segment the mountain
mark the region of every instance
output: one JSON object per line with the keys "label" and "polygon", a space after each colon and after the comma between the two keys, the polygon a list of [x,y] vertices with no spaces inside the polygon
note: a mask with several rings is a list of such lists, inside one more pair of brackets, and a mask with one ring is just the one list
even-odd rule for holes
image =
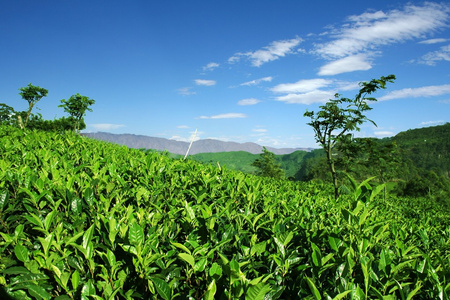
{"label": "mountain", "polygon": [[[130,148],[134,148],[138,149],[142,148],[162,151],[166,150],[171,153],[175,154],[184,155],[189,147],[189,143],[162,138],[130,134],[115,134],[103,132],[99,132],[95,133],[83,133],[83,135],[94,139],[106,141],[118,144],[125,145]],[[190,150],[189,154],[207,153],[243,151],[254,154],[258,154],[262,152],[263,146],[253,143],[245,143],[227,142],[211,139],[203,139],[194,142]],[[289,154],[299,150],[308,151],[312,150],[312,148],[281,148],[265,147],[276,155]]]}

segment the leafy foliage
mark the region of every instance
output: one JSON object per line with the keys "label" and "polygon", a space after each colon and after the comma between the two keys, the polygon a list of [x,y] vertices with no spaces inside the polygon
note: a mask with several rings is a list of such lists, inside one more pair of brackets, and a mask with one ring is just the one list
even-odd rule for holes
{"label": "leafy foliage", "polygon": [[260,154],[258,159],[257,159],[251,164],[257,168],[256,175],[275,178],[284,178],[284,172],[281,167],[276,161],[275,154],[271,152],[264,147],[263,148],[263,153]]}
{"label": "leafy foliage", "polygon": [[335,95],[335,99],[330,99],[326,104],[319,107],[321,109],[317,113],[308,110],[304,113],[304,117],[308,117],[312,120],[308,123],[313,129],[315,134],[316,140],[322,147],[326,153],[327,161],[333,180],[335,198],[338,198],[338,187],[337,174],[333,154],[333,150],[335,146],[348,132],[360,130],[359,126],[367,121],[371,122],[376,125],[372,120],[368,119],[364,113],[372,109],[366,101],[377,101],[372,97],[366,97],[379,89],[384,89],[387,82],[392,82],[396,79],[394,75],[390,75],[385,77],[383,76],[379,79],[374,79],[369,82],[364,82],[360,83],[361,88],[354,99],[342,97],[338,94]]}
{"label": "leafy foliage", "polygon": [[35,86],[30,83],[29,82],[28,86],[20,88],[19,90],[21,91],[19,94],[23,99],[27,101],[29,105],[29,109],[26,113],[25,118],[23,121],[23,126],[19,121],[20,126],[26,127],[32,110],[35,104],[48,94],[48,90],[44,88],[38,87],[40,86]]}
{"label": "leafy foliage", "polygon": [[411,198],[385,199],[379,196],[383,186],[372,187],[367,180],[359,184],[351,178],[352,191],[336,200],[331,196],[332,186],[315,183],[300,183],[255,176],[199,164],[193,161],[176,160],[154,152],[146,152],[88,139],[71,132],[63,134],[39,131],[22,131],[10,126],[0,126],[0,284],[10,296],[22,299],[159,299],[377,299],[389,298],[413,299],[447,299],[450,291],[450,220],[437,206]]}
{"label": "leafy foliage", "polygon": [[61,102],[62,104],[58,107],[63,107],[65,112],[69,113],[72,118],[75,122],[74,123],[74,130],[78,132],[80,129],[80,125],[84,116],[87,111],[93,111],[88,107],[95,104],[95,100],[91,99],[90,100],[87,96],[83,96],[78,93],[76,95],[72,95],[68,100],[63,99]]}

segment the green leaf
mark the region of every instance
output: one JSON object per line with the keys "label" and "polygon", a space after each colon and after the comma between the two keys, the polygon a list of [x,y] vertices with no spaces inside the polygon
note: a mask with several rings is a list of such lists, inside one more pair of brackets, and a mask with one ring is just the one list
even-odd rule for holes
{"label": "green leaf", "polygon": [[185,253],[179,253],[178,256],[183,260],[192,266],[193,269],[195,266],[195,260],[193,256],[189,254]]}
{"label": "green leaf", "polygon": [[17,244],[14,249],[14,252],[18,260],[22,261],[23,262],[28,262],[29,260],[29,253],[28,249],[24,246],[20,244]]}
{"label": "green leaf", "polygon": [[218,265],[215,261],[210,268],[209,271],[209,275],[212,277],[216,275],[219,277],[221,276],[223,271],[220,265]]}
{"label": "green leaf", "polygon": [[8,191],[1,191],[0,194],[0,211],[4,210],[6,207],[8,203],[9,195]]}
{"label": "green leaf", "polygon": [[95,287],[91,279],[89,279],[87,283],[84,284],[81,290],[81,294],[82,298],[87,299],[89,299],[89,296],[95,295],[96,292]]}
{"label": "green leaf", "polygon": [[13,275],[26,274],[30,273],[30,271],[24,267],[20,266],[15,266],[2,271],[3,274]]}
{"label": "green leaf", "polygon": [[214,296],[217,290],[216,283],[215,284],[215,279],[213,279],[210,284],[209,284],[206,292],[204,298],[206,300],[213,300],[215,299]]}
{"label": "green leaf", "polygon": [[245,298],[247,300],[264,300],[267,293],[271,291],[271,288],[269,284],[262,282],[261,282],[256,285],[251,286],[247,291]]}
{"label": "green leaf", "polygon": [[133,221],[132,225],[129,227],[128,238],[131,245],[135,246],[142,245],[144,241],[144,232],[141,226],[135,221]]}
{"label": "green leaf", "polygon": [[74,290],[77,290],[80,280],[80,275],[78,271],[79,270],[75,270],[72,274],[71,279],[72,277],[72,286]]}
{"label": "green leaf", "polygon": [[333,300],[339,300],[344,298],[344,297],[352,291],[350,290],[343,292],[339,294],[335,297],[334,296]]}
{"label": "green leaf", "polygon": [[195,272],[203,272],[207,264],[207,259],[203,257],[201,258],[195,263],[194,268]]}
{"label": "green leaf", "polygon": [[187,247],[182,244],[174,242],[171,242],[172,245],[184,251],[189,254],[191,254],[191,252]]}
{"label": "green leaf", "polygon": [[44,226],[45,230],[49,231],[50,226],[53,220],[55,215],[57,212],[57,210],[53,210],[48,214],[47,215],[44,220]]}
{"label": "green leaf", "polygon": [[159,278],[153,277],[152,276],[151,280],[154,284],[156,288],[157,293],[164,299],[166,300],[170,300],[171,298],[171,290],[168,284],[163,280]]}
{"label": "green leaf", "polygon": [[285,249],[283,243],[280,242],[277,238],[278,237],[274,237],[274,240],[277,246],[279,251],[282,255],[283,259],[285,256]]}
{"label": "green leaf", "polygon": [[94,228],[94,224],[90,226],[83,235],[82,247],[85,249],[87,249],[88,243],[91,242],[93,235]]}
{"label": "green leaf", "polygon": [[320,249],[319,250],[318,246],[311,242],[311,246],[313,250],[312,256],[313,264],[318,267],[322,265],[322,257]]}
{"label": "green leaf", "polygon": [[309,277],[305,277],[308,285],[310,289],[311,292],[316,300],[321,300],[321,296],[317,288],[314,283]]}
{"label": "green leaf", "polygon": [[42,287],[38,285],[34,285],[28,285],[27,288],[31,296],[35,297],[37,299],[43,299],[45,300],[50,299],[52,298],[50,294]]}

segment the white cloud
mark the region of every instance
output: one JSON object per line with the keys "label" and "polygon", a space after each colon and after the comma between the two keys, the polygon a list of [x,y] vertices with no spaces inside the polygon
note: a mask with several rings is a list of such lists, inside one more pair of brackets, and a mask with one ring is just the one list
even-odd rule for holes
{"label": "white cloud", "polygon": [[238,105],[244,106],[249,105],[254,105],[261,102],[262,101],[254,98],[249,98],[247,99],[243,99],[239,101],[238,100]]}
{"label": "white cloud", "polygon": [[220,66],[220,64],[214,62],[210,62],[212,63],[209,63],[205,66],[203,68],[204,71],[211,71]]}
{"label": "white cloud", "polygon": [[125,127],[125,125],[121,124],[114,124],[104,123],[100,123],[98,124],[89,124],[90,127],[92,127],[97,130],[102,130],[104,131],[113,130]]}
{"label": "white cloud", "polygon": [[182,95],[193,95],[197,93],[190,90],[193,88],[189,87],[186,87],[178,89],[178,93]]}
{"label": "white cloud", "polygon": [[440,48],[439,50],[427,53],[418,61],[421,63],[426,64],[432,66],[436,65],[437,60],[438,61],[450,61],[450,45],[448,45]]}
{"label": "white cloud", "polygon": [[359,54],[355,55],[351,55],[346,57],[329,63],[321,67],[317,75],[334,75],[348,72],[359,71],[363,71],[371,69],[372,67],[371,63],[370,63],[367,55],[363,54]]}
{"label": "white cloud", "polygon": [[450,104],[450,99],[445,99],[447,100],[441,100],[438,102],[445,104]]}
{"label": "white cloud", "polygon": [[421,44],[433,44],[446,42],[450,39],[440,38],[437,38],[433,39],[429,39],[419,42]]}
{"label": "white cloud", "polygon": [[375,136],[380,137],[386,137],[395,135],[395,133],[390,131],[375,131],[374,134]]}
{"label": "white cloud", "polygon": [[425,121],[420,123],[419,125],[424,126],[428,126],[441,125],[445,123],[445,121],[441,120],[437,121]]}
{"label": "white cloud", "polygon": [[314,90],[316,91],[313,91],[301,94],[290,94],[283,96],[276,97],[276,100],[290,104],[307,104],[307,105],[315,103],[324,103],[328,101],[330,99],[334,98],[334,92],[328,91]]}
{"label": "white cloud", "polygon": [[280,84],[272,88],[271,91],[277,93],[298,93],[309,92],[325,87],[329,86],[333,81],[332,80],[320,79],[308,79],[306,80],[300,80],[294,83],[290,83]]}
{"label": "white cloud", "polygon": [[379,98],[380,101],[404,98],[412,98],[423,97],[438,96],[448,94],[450,94],[450,83],[445,85],[433,86],[428,86],[417,88],[407,88],[390,92],[386,95]]}
{"label": "white cloud", "polygon": [[224,114],[215,115],[209,116],[200,116],[199,119],[226,119],[243,118],[247,118],[247,115],[246,115],[242,113],[226,113]]}
{"label": "white cloud", "polygon": [[248,86],[257,85],[262,82],[271,82],[273,78],[274,77],[269,76],[268,77],[264,77],[259,79],[254,80],[242,83],[240,86]]}
{"label": "white cloud", "polygon": [[294,49],[302,42],[301,38],[297,37],[297,38],[286,40],[273,41],[270,45],[266,46],[259,50],[252,52],[241,53],[237,53],[233,56],[228,59],[228,63],[235,63],[239,61],[242,56],[250,60],[253,66],[258,67],[266,63],[271,61],[276,60],[289,54],[294,53]]}
{"label": "white cloud", "polygon": [[258,129],[252,129],[253,132],[264,133],[265,133],[269,130],[261,128],[256,128]]}
{"label": "white cloud", "polygon": [[280,84],[272,88],[271,91],[275,93],[282,93],[287,95],[278,96],[274,99],[290,104],[302,104],[325,103],[330,99],[334,99],[334,95],[339,91],[346,91],[358,89],[360,85],[356,82],[351,82],[336,80],[318,78],[316,79],[312,79],[300,80],[294,83],[290,83]]}
{"label": "white cloud", "polygon": [[197,79],[196,79],[195,82],[197,85],[208,86],[212,86],[216,84],[216,81],[214,80]]}
{"label": "white cloud", "polygon": [[315,52],[320,55],[326,58],[340,58],[357,54],[364,51],[371,51],[375,49],[379,46],[402,42],[417,38],[422,38],[431,33],[445,26],[449,16],[450,6],[446,4],[431,3],[427,2],[423,6],[407,5],[401,10],[393,10],[386,12],[365,13],[358,16],[351,16],[348,23],[343,25],[341,29],[334,33],[336,39],[327,43],[317,45]]}
{"label": "white cloud", "polygon": [[189,126],[185,125],[181,125],[177,126],[177,128],[182,129],[186,129],[191,128]]}

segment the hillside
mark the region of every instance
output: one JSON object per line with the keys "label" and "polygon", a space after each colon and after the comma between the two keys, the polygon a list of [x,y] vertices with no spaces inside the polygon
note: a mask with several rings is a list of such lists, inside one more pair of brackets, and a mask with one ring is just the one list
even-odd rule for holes
{"label": "hillside", "polygon": [[20,299],[242,299],[304,299],[321,298],[342,299],[351,294],[360,299],[386,298],[445,299],[449,294],[450,270],[450,219],[439,208],[428,202],[405,198],[382,199],[379,195],[380,189],[371,187],[367,182],[355,187],[354,192],[334,200],[330,186],[316,183],[301,183],[259,177],[201,164],[191,160],[184,161],[154,152],[147,152],[85,138],[70,132],[63,134],[35,131],[26,131],[0,125],[0,285],[9,296]]}
{"label": "hillside", "polygon": [[[130,134],[114,134],[102,132],[95,133],[85,133],[82,135],[99,140],[107,141],[137,149],[151,149],[161,151],[167,150],[169,152],[175,154],[184,155],[189,147],[189,143],[161,138]],[[205,139],[194,142],[190,150],[190,154],[224,152],[236,152],[243,151],[254,154],[258,154],[262,152],[263,146],[253,143],[245,143],[227,142],[210,139]],[[281,148],[265,147],[270,151],[276,154],[288,154],[298,150],[303,150],[308,151],[312,149],[308,148]]]}
{"label": "hillside", "polygon": [[444,125],[414,129],[403,132],[401,132],[391,139],[403,149],[403,153],[405,157],[413,162],[416,167],[428,170],[436,170],[443,173],[448,177],[450,177],[450,123],[443,124]]}

